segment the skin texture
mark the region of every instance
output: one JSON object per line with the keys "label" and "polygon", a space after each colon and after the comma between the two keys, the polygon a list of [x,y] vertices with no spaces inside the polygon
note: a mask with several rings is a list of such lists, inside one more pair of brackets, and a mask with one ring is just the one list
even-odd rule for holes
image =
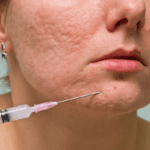
{"label": "skin texture", "polygon": [[[138,143],[138,138],[142,135],[137,131],[139,130],[138,119],[136,115],[137,110],[149,104],[150,78],[150,43],[149,45],[150,33],[149,18],[150,12],[146,12],[146,7],[149,7],[149,1],[139,0],[111,0],[88,0],[84,1],[78,0],[32,0],[28,1],[16,0],[11,0],[7,12],[5,25],[0,24],[0,42],[5,43],[7,53],[9,54],[8,61],[11,86],[10,106],[12,107],[25,104],[32,105],[50,101],[59,101],[100,91],[101,94],[61,104],[54,108],[35,114],[34,112],[30,118],[21,120],[11,123],[15,130],[15,139],[12,148],[22,150],[42,150],[40,149],[49,150],[100,150],[136,150],[139,148]],[[96,59],[117,49],[122,48],[128,51],[135,49],[139,50],[146,64],[139,72],[116,73],[107,71],[101,67],[97,67],[91,62]],[[141,142],[140,146],[145,148],[145,143]]]}

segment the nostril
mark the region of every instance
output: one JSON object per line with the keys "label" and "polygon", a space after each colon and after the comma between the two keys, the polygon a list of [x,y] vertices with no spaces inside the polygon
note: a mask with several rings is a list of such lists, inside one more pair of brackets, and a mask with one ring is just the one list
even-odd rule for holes
{"label": "nostril", "polygon": [[128,22],[129,21],[125,18],[124,17],[121,21],[117,22],[116,27],[120,26],[122,24],[127,24]]}
{"label": "nostril", "polygon": [[141,28],[141,23],[140,20],[137,24],[137,29]]}

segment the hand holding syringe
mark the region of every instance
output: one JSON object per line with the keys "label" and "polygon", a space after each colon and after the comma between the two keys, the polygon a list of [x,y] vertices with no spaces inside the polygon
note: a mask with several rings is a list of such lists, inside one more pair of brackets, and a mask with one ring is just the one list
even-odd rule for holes
{"label": "hand holding syringe", "polygon": [[2,110],[0,110],[0,124],[3,124],[4,123],[13,121],[18,120],[25,118],[29,118],[32,112],[36,112],[36,113],[40,111],[46,110],[50,108],[52,108],[59,104],[60,103],[69,101],[85,97],[97,94],[101,93],[100,92],[96,92],[96,93],[91,94],[78,97],[62,101],[58,102],[46,102],[41,104],[35,105],[35,103],[33,107],[31,107],[26,104],[10,108]]}

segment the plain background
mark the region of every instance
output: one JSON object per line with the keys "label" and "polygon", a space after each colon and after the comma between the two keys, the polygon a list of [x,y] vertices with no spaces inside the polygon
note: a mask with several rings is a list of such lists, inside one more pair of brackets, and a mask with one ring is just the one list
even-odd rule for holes
{"label": "plain background", "polygon": [[[149,122],[150,122],[150,104],[148,105],[147,106],[142,108],[137,111],[137,113],[138,117],[139,117]],[[2,58],[1,57],[2,52],[0,50],[0,78],[8,75],[9,70],[6,60]],[[3,80],[0,80],[0,95],[11,92],[11,88],[8,88],[4,86],[4,84]]]}

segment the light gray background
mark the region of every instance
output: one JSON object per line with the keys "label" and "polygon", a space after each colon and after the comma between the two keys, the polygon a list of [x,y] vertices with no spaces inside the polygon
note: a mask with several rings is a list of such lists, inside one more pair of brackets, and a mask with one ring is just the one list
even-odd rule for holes
{"label": "light gray background", "polygon": [[[147,121],[150,122],[150,104],[146,106],[147,107],[142,108],[137,111],[137,115],[141,118],[142,118]],[[1,58],[2,51],[1,53],[0,51],[0,78],[4,76],[7,76],[9,71],[9,70],[6,60]],[[0,79],[0,95],[11,92],[11,88],[4,88],[4,84]]]}

